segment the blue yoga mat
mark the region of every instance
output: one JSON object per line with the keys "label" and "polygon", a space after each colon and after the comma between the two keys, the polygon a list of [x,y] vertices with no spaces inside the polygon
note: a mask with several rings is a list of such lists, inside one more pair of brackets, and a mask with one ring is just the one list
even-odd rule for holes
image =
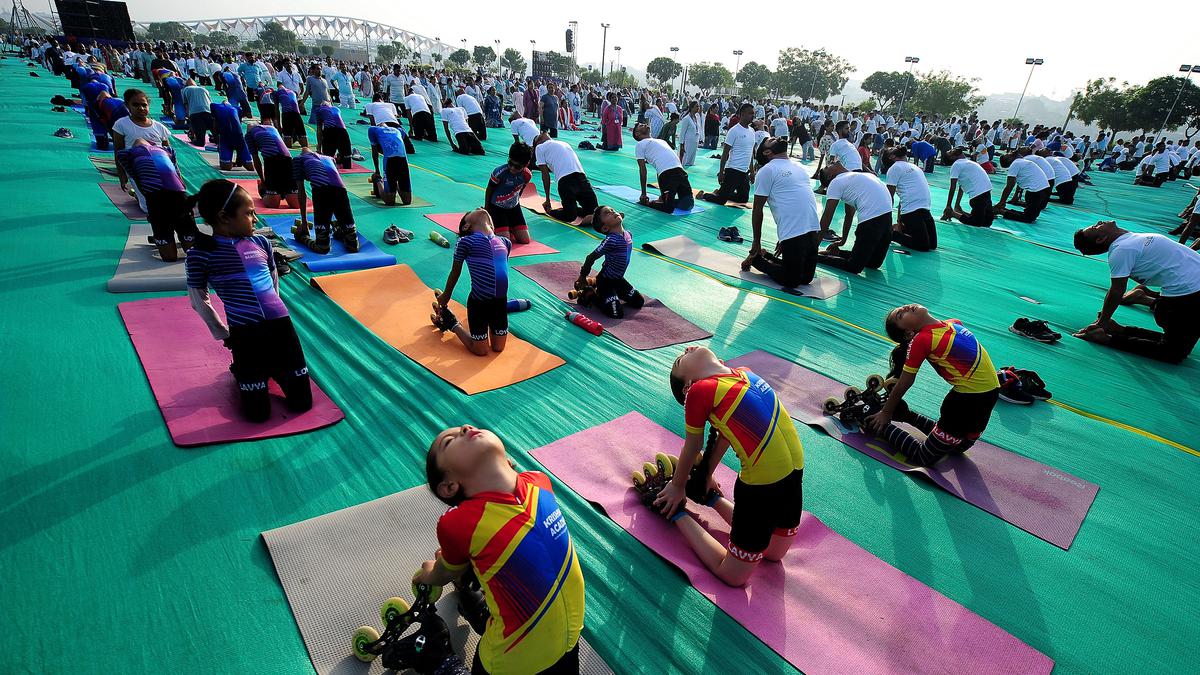
{"label": "blue yoga mat", "polygon": [[261,217],[277,234],[282,241],[295,251],[301,253],[300,260],[313,272],[360,270],[395,265],[396,261],[395,257],[382,251],[373,243],[359,234],[358,238],[360,249],[357,253],[348,253],[342,243],[335,239],[331,240],[330,252],[325,255],[315,253],[297,242],[291,232],[296,216],[292,215],[278,215]]}
{"label": "blue yoga mat", "polygon": [[[602,192],[626,201],[637,204],[641,194],[639,190],[625,185],[607,185],[595,188]],[[701,212],[708,208],[697,201],[691,210],[687,210],[675,209],[672,215],[677,216],[683,216]],[[656,199],[659,195],[658,191],[647,189],[647,195],[652,199]]]}

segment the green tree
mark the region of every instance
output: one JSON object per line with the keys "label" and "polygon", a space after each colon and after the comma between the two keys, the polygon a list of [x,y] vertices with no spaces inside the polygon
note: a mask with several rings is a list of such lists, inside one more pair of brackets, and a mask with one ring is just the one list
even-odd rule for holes
{"label": "green tree", "polygon": [[512,48],[508,48],[504,52],[500,60],[500,64],[502,68],[518,73],[524,73],[527,68],[527,63],[519,51]]}
{"label": "green tree", "polygon": [[774,82],[775,88],[782,95],[803,97],[807,99],[824,100],[842,90],[848,80],[847,75],[854,70],[849,61],[822,49],[814,50],[795,48],[780,50]]}
{"label": "green tree", "polygon": [[497,55],[492,46],[475,46],[472,51],[472,57],[474,62],[486,68],[496,61]]}
{"label": "green tree", "polygon": [[465,49],[461,48],[454,51],[448,58],[449,61],[459,67],[465,67],[471,58],[471,54]]}
{"label": "green tree", "polygon": [[664,84],[668,83],[682,72],[682,65],[676,61],[668,57],[657,57],[647,64],[646,71],[648,77],[659,83]]}
{"label": "green tree", "polygon": [[309,54],[309,46],[302,44],[298,44],[294,47],[294,51],[300,55],[305,55]]}
{"label": "green tree", "polygon": [[604,78],[603,78],[598,70],[589,69],[581,72],[580,77],[580,81],[586,84],[592,85],[601,84]]}
{"label": "green tree", "polygon": [[551,73],[556,76],[563,78],[569,78],[573,76],[574,72],[574,60],[568,55],[554,51],[550,51],[547,55],[549,61]]}
{"label": "green tree", "polygon": [[1153,79],[1145,85],[1132,90],[1127,100],[1128,112],[1132,127],[1158,133],[1174,103],[1174,109],[1165,131],[1172,132],[1185,125],[1193,117],[1200,114],[1200,88],[1180,77],[1168,76]]}
{"label": "green tree", "polygon": [[436,63],[441,63],[443,60],[443,55],[438,52],[432,52],[431,55],[431,60]]}
{"label": "green tree", "polygon": [[193,39],[194,35],[190,29],[178,22],[169,21],[171,22],[158,22],[150,23],[147,30],[147,38],[156,41],[160,40],[169,42],[173,40],[184,41],[189,41]]}
{"label": "green tree", "polygon": [[277,21],[270,21],[264,25],[263,29],[259,32],[258,37],[265,49],[285,53],[295,51],[300,43],[295,33],[287,29]]}
{"label": "green tree", "polygon": [[753,61],[743,64],[737,75],[737,80],[742,86],[743,95],[754,98],[763,95],[772,82],[773,74],[767,66]]}
{"label": "green tree", "polygon": [[1102,78],[1089,81],[1083,92],[1076,94],[1073,107],[1073,117],[1087,124],[1096,123],[1102,128],[1117,132],[1135,129],[1129,114],[1129,98],[1132,91],[1127,82],[1118,87],[1114,78]]}
{"label": "green tree", "polygon": [[198,44],[205,45],[218,49],[226,49],[236,47],[239,43],[239,39],[234,35],[230,33],[222,31],[213,31],[208,33],[196,35],[195,40]]}
{"label": "green tree", "polygon": [[902,96],[912,92],[915,84],[915,79],[909,72],[885,71],[876,71],[867,77],[861,84],[861,88],[875,97],[879,102],[881,109],[890,109],[901,100]]}
{"label": "green tree", "polygon": [[615,72],[606,73],[605,77],[612,86],[620,88],[635,88],[640,86],[637,78],[632,75],[623,67]]}
{"label": "green tree", "polygon": [[919,75],[911,100],[912,105],[905,108],[943,116],[951,116],[964,115],[973,111],[980,106],[985,98],[977,95],[976,80],[964,78],[943,70]]}
{"label": "green tree", "polygon": [[387,64],[391,64],[396,62],[397,52],[393,45],[387,43],[378,45],[376,51],[379,62]]}
{"label": "green tree", "polygon": [[337,48],[336,46],[329,44],[320,45],[320,50],[322,54],[326,57],[330,57],[333,55]]}
{"label": "green tree", "polygon": [[263,49],[264,45],[262,41],[258,39],[254,39],[245,43],[244,48],[254,51],[258,51]]}
{"label": "green tree", "polygon": [[850,109],[862,113],[869,113],[877,110],[881,110],[881,108],[875,99],[868,99],[852,106]]}
{"label": "green tree", "polygon": [[721,87],[732,87],[734,83],[733,74],[720,63],[712,63],[702,62],[690,65],[688,76],[689,83],[698,87],[705,92]]}
{"label": "green tree", "polygon": [[411,52],[411,49],[403,43],[398,41],[393,41],[391,44],[394,50],[396,62],[401,62],[407,59]]}

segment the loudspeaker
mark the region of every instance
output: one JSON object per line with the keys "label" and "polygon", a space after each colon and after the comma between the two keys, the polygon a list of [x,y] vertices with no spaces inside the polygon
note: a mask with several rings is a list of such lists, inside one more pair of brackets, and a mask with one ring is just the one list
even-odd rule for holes
{"label": "loudspeaker", "polygon": [[536,51],[532,51],[532,75],[536,78],[547,78],[552,76],[551,67],[548,52]]}
{"label": "loudspeaker", "polygon": [[81,38],[97,38],[132,41],[134,37],[126,3],[109,0],[55,0],[63,35]]}

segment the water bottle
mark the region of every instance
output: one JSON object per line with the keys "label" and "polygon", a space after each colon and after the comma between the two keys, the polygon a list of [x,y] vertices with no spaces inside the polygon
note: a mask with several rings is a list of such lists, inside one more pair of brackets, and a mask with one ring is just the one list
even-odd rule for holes
{"label": "water bottle", "polygon": [[566,319],[578,326],[591,333],[598,336],[603,333],[603,326],[599,323],[578,312],[566,312]]}
{"label": "water bottle", "polygon": [[429,238],[431,241],[444,248],[449,248],[449,244],[448,240],[437,231],[430,231]]}
{"label": "water bottle", "polygon": [[507,301],[507,309],[508,313],[522,312],[531,308],[531,301],[527,299],[513,299]]}

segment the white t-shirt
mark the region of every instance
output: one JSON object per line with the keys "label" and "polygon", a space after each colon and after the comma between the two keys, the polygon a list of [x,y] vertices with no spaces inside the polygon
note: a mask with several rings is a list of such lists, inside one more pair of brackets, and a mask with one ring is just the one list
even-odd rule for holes
{"label": "white t-shirt", "polygon": [[1147,156],[1149,163],[1153,165],[1155,174],[1166,173],[1170,170],[1171,162],[1169,155],[1165,152],[1162,152]]}
{"label": "white t-shirt", "polygon": [[393,103],[401,103],[404,99],[404,87],[406,83],[404,76],[400,75],[390,74],[383,79],[382,86],[387,92],[389,101]]}
{"label": "white t-shirt", "polygon": [[809,175],[799,163],[785,158],[775,158],[758,169],[754,195],[766,197],[777,227],[777,239],[781,241],[819,230],[820,221]]}
{"label": "white t-shirt", "polygon": [[406,96],[404,100],[406,106],[410,110],[410,114],[415,114],[421,112],[429,112],[428,105],[424,96],[414,92],[411,94]]}
{"label": "white t-shirt", "polygon": [[862,168],[861,158],[854,145],[846,139],[839,138],[830,148],[830,153],[837,158],[839,162],[845,167],[853,171],[858,170]]}
{"label": "white t-shirt", "polygon": [[857,172],[845,172],[835,177],[827,186],[826,200],[838,200],[856,209],[859,223],[890,213],[892,205],[891,194],[880,180],[872,174]]}
{"label": "white t-shirt", "polygon": [[387,122],[398,123],[396,106],[392,103],[379,101],[381,102],[368,103],[364,108],[365,113],[374,119],[376,125],[382,125]]}
{"label": "white t-shirt", "polygon": [[771,132],[774,137],[787,137],[789,134],[789,127],[785,118],[777,118],[771,121],[772,132]]}
{"label": "white t-shirt", "polygon": [[671,169],[683,167],[677,154],[666,142],[660,139],[646,138],[636,143],[635,150],[635,159],[644,160],[655,168],[656,173],[660,174]]}
{"label": "white t-shirt", "polygon": [[1027,191],[1036,192],[1050,188],[1047,176],[1038,165],[1026,158],[1016,158],[1008,169],[1008,176],[1016,179],[1017,186]]}
{"label": "white t-shirt", "polygon": [[473,133],[469,125],[466,120],[467,115],[464,109],[460,107],[445,107],[440,111],[440,116],[443,122],[447,123],[452,134],[456,135],[460,133]]}
{"label": "white t-shirt", "polygon": [[889,169],[887,173],[887,185],[895,186],[897,194],[900,200],[902,215],[921,209],[931,209],[931,199],[929,186],[922,169],[907,161],[897,161]]}
{"label": "white t-shirt", "polygon": [[114,123],[113,131],[122,135],[125,139],[125,148],[131,148],[136,140],[143,139],[153,145],[162,146],[163,142],[171,138],[171,131],[163,124],[156,120],[150,119],[151,124],[147,127],[138,126],[130,117],[124,117]]}
{"label": "white t-shirt", "polygon": [[1077,165],[1072,160],[1065,157],[1050,157],[1051,161],[1057,160],[1067,172],[1070,178],[1073,178],[1080,173],[1081,173]]}
{"label": "white t-shirt", "polygon": [[555,177],[556,183],[565,177],[574,173],[583,173],[583,169],[576,154],[569,144],[562,141],[550,140],[538,145],[535,151],[535,161],[538,166],[547,166]]}
{"label": "white t-shirt", "polygon": [[986,172],[978,163],[964,158],[955,161],[950,170],[949,177],[958,181],[960,186],[970,200],[991,190],[991,182]]}
{"label": "white t-shirt", "polygon": [[1117,238],[1109,247],[1108,261],[1112,278],[1129,277],[1142,284],[1160,288],[1162,297],[1178,297],[1200,292],[1200,254],[1181,244],[1161,234],[1127,233]]}
{"label": "white t-shirt", "polygon": [[748,173],[756,138],[754,130],[741,124],[737,124],[727,132],[724,145],[731,147],[726,164],[726,168]]}
{"label": "white t-shirt", "polygon": [[527,145],[532,146],[534,141],[540,133],[538,126],[530,119],[526,118],[517,118],[510,123],[510,128],[513,135],[517,136]]}
{"label": "white t-shirt", "polygon": [[482,114],[483,111],[478,102],[474,97],[465,93],[460,95],[456,98],[456,102],[459,107],[465,110],[467,115],[478,114]]}
{"label": "white t-shirt", "polygon": [[1052,156],[1045,158],[1052,168],[1054,173],[1054,178],[1056,185],[1070,182],[1072,178],[1070,171],[1066,168],[1064,158]]}
{"label": "white t-shirt", "polygon": [[1031,154],[1025,157],[1025,158],[1037,166],[1044,174],[1048,181],[1055,180],[1055,171],[1050,162],[1041,156],[1035,154]]}

